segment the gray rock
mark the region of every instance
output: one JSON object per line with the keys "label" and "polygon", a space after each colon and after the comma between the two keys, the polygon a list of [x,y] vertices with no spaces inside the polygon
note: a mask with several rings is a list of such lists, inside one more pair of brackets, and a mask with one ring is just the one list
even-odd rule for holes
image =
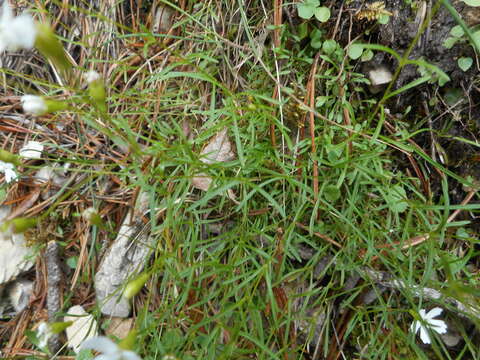
{"label": "gray rock", "polygon": [[[0,285],[10,281],[20,274],[29,270],[34,265],[33,252],[26,244],[25,238],[23,234],[14,234],[7,230],[8,231],[0,231]],[[11,210],[9,206],[0,206],[0,224],[3,224],[3,220],[10,214]]]}
{"label": "gray rock", "polygon": [[127,215],[120,229],[117,237],[106,252],[102,260],[95,278],[95,283],[96,297],[102,313],[109,316],[122,317],[129,317],[131,307],[129,301],[122,296],[123,289],[122,288],[128,280],[143,269],[151,252],[153,238],[149,238],[149,226],[144,224],[142,220],[143,215],[147,212],[148,206],[148,199],[146,195],[142,193],[138,197],[136,209]]}
{"label": "gray rock", "polygon": [[8,290],[8,296],[13,307],[17,313],[23,311],[29,303],[30,297],[33,291],[33,282],[29,280],[24,279],[20,279],[11,285]]}
{"label": "gray rock", "polygon": [[155,16],[154,16],[152,29],[154,33],[163,33],[168,32],[172,25],[175,14],[175,12],[172,8],[163,5],[159,5],[155,11]]}
{"label": "gray rock", "polygon": [[444,334],[440,334],[440,336],[444,343],[447,347],[453,347],[457,346],[460,342],[462,338],[458,333],[453,333],[455,332],[448,331],[448,332]]}
{"label": "gray rock", "polygon": [[372,69],[368,72],[368,76],[371,82],[372,87],[373,86],[379,86],[387,84],[392,81],[392,73],[385,66],[381,66],[376,68]]}

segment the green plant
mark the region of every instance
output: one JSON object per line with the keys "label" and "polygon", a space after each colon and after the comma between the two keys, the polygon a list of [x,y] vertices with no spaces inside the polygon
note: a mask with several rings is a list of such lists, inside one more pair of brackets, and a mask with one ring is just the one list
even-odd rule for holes
{"label": "green plant", "polygon": [[470,57],[460,57],[457,61],[457,63],[460,69],[465,72],[468,70],[469,70],[473,63],[473,59]]}
{"label": "green plant", "polygon": [[[82,41],[64,40],[83,56],[75,59],[82,70],[94,67],[110,75],[105,84],[88,83],[80,94],[73,87],[65,90],[74,105],[63,111],[62,118],[69,119],[67,131],[55,133],[55,115],[38,119],[37,125],[49,124],[45,137],[58,142],[45,160],[39,159],[18,166],[24,180],[45,161],[71,164],[72,173],[83,176],[80,182],[66,185],[59,196],[43,203],[54,208],[63,206],[61,235],[68,265],[81,270],[81,276],[64,290],[70,302],[95,299],[92,284],[104,245],[116,237],[114,230],[140,191],[149,195],[149,213],[138,218],[154,240],[150,247],[149,272],[131,279],[136,325],[135,350],[145,359],[283,359],[326,358],[344,352],[346,358],[433,358],[451,359],[453,354],[477,354],[463,324],[458,325],[466,344],[452,350],[433,340],[432,346],[421,346],[410,327],[420,310],[440,306],[454,319],[457,310],[453,298],[427,297],[436,291],[445,295],[468,283],[470,293],[479,284],[471,265],[477,258],[478,235],[468,226],[480,210],[478,203],[455,204],[459,186],[472,184],[433,158],[414,141],[419,133],[429,139],[429,130],[414,124],[422,115],[406,110],[400,115],[388,113],[390,99],[429,81],[447,81],[447,75],[422,59],[412,59],[384,46],[354,42],[346,49],[339,36],[329,39],[316,22],[305,21],[295,29],[285,24],[272,28],[279,33],[280,44],[273,50],[259,46],[259,32],[264,29],[263,7],[273,2],[250,1],[186,2],[185,8],[166,2],[176,10],[178,21],[168,34],[151,33],[143,24],[136,29],[123,29],[128,20],[120,17],[115,27],[103,30],[109,19],[90,25],[98,15],[87,4],[52,1],[62,9],[62,20],[86,4],[86,27],[99,30]],[[371,60],[375,51],[384,51],[397,61],[399,70],[406,65],[416,65],[422,72],[418,78],[398,89],[390,88],[380,100],[365,90],[368,81],[353,60]],[[1,70],[26,82],[24,87],[5,87],[10,94],[21,95],[24,88],[41,89],[45,97],[65,91],[54,80]],[[297,5],[305,19],[312,19],[321,2],[309,0]],[[221,132],[226,155],[221,162],[211,145]],[[32,192],[32,182],[22,181],[5,194]],[[93,204],[102,221],[95,221],[76,206]],[[459,222],[449,219],[456,210],[472,213]],[[200,188],[194,183],[201,173],[210,181]],[[300,111],[299,120],[288,113],[288,104]],[[95,50],[82,48],[81,43],[101,43]],[[129,56],[111,56],[119,45]],[[114,41],[92,41],[107,33]],[[16,131],[7,141],[25,136]],[[471,147],[479,148],[477,142],[468,140]],[[15,148],[9,141],[4,148]],[[42,136],[40,126],[33,129]],[[165,38],[169,43],[157,46]]]}
{"label": "green plant", "polygon": [[297,4],[298,15],[304,19],[310,19],[314,16],[318,20],[321,22],[327,22],[330,17],[330,9],[326,7],[320,5],[320,0],[305,0],[302,2]]}
{"label": "green plant", "polygon": [[[460,25],[455,25],[450,31],[450,37],[446,38],[443,44],[444,48],[450,49],[456,44],[459,42],[464,42],[468,40],[463,29]],[[478,30],[473,32],[473,35],[475,39],[479,39],[480,41],[480,30]]]}
{"label": "green plant", "polygon": [[479,7],[480,5],[480,0],[462,0],[464,3],[470,6],[475,7]]}
{"label": "green plant", "polygon": [[[460,42],[463,43],[468,40],[463,29],[460,25],[455,25],[450,31],[450,36],[444,41],[443,46],[448,49],[452,48],[456,44]],[[465,72],[471,67],[473,63],[473,59],[470,57],[461,57],[456,61],[460,69]],[[480,29],[472,33],[473,38],[480,42]],[[473,44],[471,45],[475,48]]]}

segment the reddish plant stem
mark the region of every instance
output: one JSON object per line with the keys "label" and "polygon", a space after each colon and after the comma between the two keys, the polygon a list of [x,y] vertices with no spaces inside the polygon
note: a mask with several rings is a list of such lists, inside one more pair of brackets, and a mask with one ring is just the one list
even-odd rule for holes
{"label": "reddish plant stem", "polygon": [[[315,140],[315,118],[314,114],[311,110],[309,113],[310,136],[311,138],[311,150],[313,165],[313,180],[314,200],[316,204],[318,197],[319,188],[318,181],[318,162],[315,158],[317,151]],[[310,108],[315,108],[315,77],[317,69],[320,53],[317,53],[313,64],[309,82],[309,87],[307,91],[309,99],[309,104]]]}
{"label": "reddish plant stem", "polygon": [[[274,0],[274,23],[275,29],[273,33],[273,38],[274,48],[279,48],[281,44],[280,35],[281,26],[282,22],[282,6],[283,0]],[[270,125],[270,134],[272,146],[275,148],[276,146],[275,127],[275,123],[273,121]],[[273,99],[277,99],[279,96],[279,85],[277,84],[274,89],[272,97]]]}

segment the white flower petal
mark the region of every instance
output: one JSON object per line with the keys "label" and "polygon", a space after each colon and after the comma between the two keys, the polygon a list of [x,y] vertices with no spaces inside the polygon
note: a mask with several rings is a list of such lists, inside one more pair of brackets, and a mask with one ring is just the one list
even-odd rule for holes
{"label": "white flower petal", "polygon": [[89,83],[90,83],[97,80],[101,78],[100,74],[92,69],[84,74],[84,77],[88,84]]}
{"label": "white flower petal", "polygon": [[87,340],[80,346],[80,349],[91,349],[102,353],[104,354],[98,356],[93,360],[142,360],[138,355],[131,351],[125,350],[120,349],[118,345],[106,337],[102,336],[98,336]]}
{"label": "white flower petal", "polygon": [[122,359],[125,360],[141,360],[141,358],[135,353],[131,351],[123,351],[122,354]]}
{"label": "white flower petal", "polygon": [[13,164],[1,161],[0,162],[0,172],[3,172],[5,176],[5,181],[6,183],[10,183],[11,181],[16,180],[18,176],[17,175],[15,171],[15,167]]}
{"label": "white flower petal", "polygon": [[110,354],[106,355],[98,355],[93,358],[93,360],[117,360],[117,357],[112,357],[112,355]]}
{"label": "white flower petal", "polygon": [[91,349],[107,354],[114,354],[119,351],[118,345],[108,338],[103,336],[101,336],[97,337],[91,338],[82,343],[81,347],[79,348],[84,349]]}
{"label": "white flower petal", "polygon": [[48,341],[53,334],[52,334],[50,326],[45,322],[41,322],[43,323],[40,323],[37,329],[36,335],[39,342],[38,345],[40,348],[44,348],[48,345]]}
{"label": "white flower petal", "polygon": [[46,333],[48,328],[48,326],[46,322],[41,322],[43,323],[40,323],[37,329],[38,332],[42,334]]}
{"label": "white flower petal", "polygon": [[447,326],[445,322],[442,320],[432,319],[428,322],[432,330],[436,331],[438,333],[442,334],[447,332]]}
{"label": "white flower petal", "polygon": [[420,317],[423,319],[425,319],[426,315],[426,313],[425,309],[421,309],[419,312]]}
{"label": "white flower petal", "polygon": [[37,34],[36,26],[33,19],[30,15],[26,14],[22,14],[11,21],[10,26],[10,32],[13,38],[12,39],[8,50],[15,51],[19,49],[29,49],[33,48]]}
{"label": "white flower petal", "polygon": [[412,332],[415,334],[417,333],[421,325],[422,324],[418,321],[414,321],[411,325],[410,330]]}
{"label": "white flower petal", "polygon": [[17,178],[17,174],[12,170],[6,170],[5,173],[5,180],[8,184],[9,183],[13,181]]}
{"label": "white flower petal", "polygon": [[21,97],[21,100],[24,112],[33,114],[34,115],[41,115],[47,112],[48,108],[45,102],[42,97],[34,95],[25,95]]}
{"label": "white flower petal", "polygon": [[2,8],[2,14],[0,18],[0,51],[8,50],[13,51],[23,48],[31,49],[34,45],[37,31],[35,23],[32,17],[28,14],[23,14],[15,18],[11,9],[8,3],[8,0],[4,0]]}
{"label": "white flower petal", "polygon": [[93,360],[119,360],[118,357],[118,356],[110,354],[103,354],[105,355],[100,355],[96,356]]}
{"label": "white flower petal", "polygon": [[438,307],[436,307],[432,309],[426,314],[427,315],[423,317],[425,320],[434,318],[440,315],[443,311],[444,310]]}
{"label": "white flower petal", "polygon": [[427,330],[426,331],[425,327],[421,326],[420,331],[420,337],[423,343],[426,344],[430,344],[431,342],[430,337]]}
{"label": "white flower petal", "polygon": [[41,158],[42,153],[44,146],[40,142],[34,141],[30,141],[20,149],[19,154],[21,156],[25,158],[32,159],[37,159]]}
{"label": "white flower petal", "polygon": [[2,15],[0,19],[0,23],[7,23],[13,19],[13,13],[9,5],[9,1],[8,0],[4,0],[2,6]]}
{"label": "white flower petal", "polygon": [[46,337],[42,337],[38,339],[38,347],[43,348],[45,348],[48,344],[48,338]]}

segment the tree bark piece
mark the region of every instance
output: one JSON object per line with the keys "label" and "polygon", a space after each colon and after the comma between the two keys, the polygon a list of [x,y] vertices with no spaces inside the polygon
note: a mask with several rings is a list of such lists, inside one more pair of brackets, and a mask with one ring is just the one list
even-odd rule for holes
{"label": "tree bark piece", "polygon": [[[61,307],[61,289],[60,289],[62,277],[62,272],[58,255],[59,245],[54,241],[50,241],[47,245],[45,253],[45,258],[47,270],[47,299],[48,321],[51,323],[58,321],[56,314],[60,311]],[[50,351],[53,355],[61,348],[60,335],[58,334],[53,334],[49,340],[48,345]]]}

